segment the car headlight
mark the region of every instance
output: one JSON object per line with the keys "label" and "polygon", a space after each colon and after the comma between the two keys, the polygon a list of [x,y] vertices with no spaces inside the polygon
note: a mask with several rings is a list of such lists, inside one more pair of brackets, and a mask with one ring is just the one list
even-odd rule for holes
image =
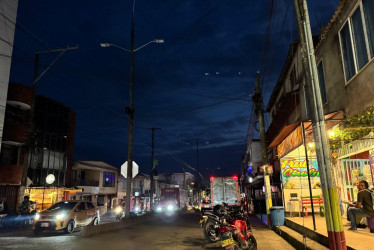
{"label": "car headlight", "polygon": [[56,215],[56,219],[59,220],[61,220],[65,218],[67,216],[65,215],[67,214],[64,213]]}
{"label": "car headlight", "polygon": [[123,209],[121,208],[123,207],[116,207],[115,209],[115,213],[119,214],[120,213],[121,213]]}
{"label": "car headlight", "polygon": [[174,206],[172,205],[168,205],[167,208],[168,211],[172,211],[174,208]]}
{"label": "car headlight", "polygon": [[156,211],[161,212],[162,210],[162,206],[161,208],[160,206],[156,208]]}
{"label": "car headlight", "polygon": [[140,211],[140,207],[136,206],[135,209],[136,212],[139,212]]}
{"label": "car headlight", "polygon": [[37,215],[36,213],[34,219],[37,220],[41,219],[40,218],[40,214],[37,213]]}

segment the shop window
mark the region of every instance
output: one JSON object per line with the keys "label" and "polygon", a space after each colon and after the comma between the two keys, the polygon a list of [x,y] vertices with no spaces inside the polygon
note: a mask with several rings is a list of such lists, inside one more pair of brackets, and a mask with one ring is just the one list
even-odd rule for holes
{"label": "shop window", "polygon": [[105,204],[105,195],[98,195],[97,202],[97,206],[104,206]]}
{"label": "shop window", "polygon": [[81,197],[82,200],[87,201],[91,201],[92,200],[92,196],[90,195],[85,195]]}
{"label": "shop window", "polygon": [[318,64],[317,69],[318,77],[320,90],[321,94],[322,103],[325,104],[327,103],[327,98],[325,86],[325,82],[324,71],[322,61]]}
{"label": "shop window", "polygon": [[115,187],[115,173],[113,172],[108,172],[104,171],[103,174],[103,187]]}
{"label": "shop window", "polygon": [[374,58],[374,4],[372,0],[363,0],[347,21],[339,33],[344,66],[345,78],[347,82],[368,63],[369,59]]}

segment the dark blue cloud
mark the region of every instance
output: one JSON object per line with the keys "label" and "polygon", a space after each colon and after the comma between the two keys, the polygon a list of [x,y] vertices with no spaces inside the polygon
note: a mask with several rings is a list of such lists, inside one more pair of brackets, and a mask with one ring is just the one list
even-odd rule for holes
{"label": "dark blue cloud", "polygon": [[[134,103],[135,107],[134,158],[144,172],[148,172],[150,161],[151,134],[150,127],[158,127],[163,129],[156,132],[155,154],[159,161],[159,171],[180,171],[188,165],[196,168],[196,139],[209,140],[210,144],[201,146],[200,167],[207,174],[232,174],[240,169],[241,155],[246,151],[246,137],[251,108],[251,95],[254,84],[254,76],[257,70],[264,70],[264,98],[267,102],[287,54],[289,44],[298,37],[293,12],[292,1],[209,0],[205,1],[187,0],[137,0],[135,8],[135,48],[157,38],[165,38],[165,44],[151,44],[135,53],[135,72]],[[131,11],[132,1],[54,1],[37,0],[19,2],[13,61],[11,69],[11,80],[28,85],[32,82],[35,52],[52,48],[79,45],[79,50],[67,51],[39,82],[38,93],[49,96],[71,107],[77,114],[75,146],[75,160],[102,160],[119,167],[127,158],[127,141],[128,117],[124,111],[129,102],[129,74],[130,60],[127,52],[114,48],[102,48],[98,45],[103,42],[113,43],[128,49],[130,45]],[[339,0],[309,1],[313,28],[315,32],[330,19]],[[272,1],[274,5],[268,44],[266,35],[269,5]],[[45,54],[40,57],[40,72],[53,60],[55,55]]]}

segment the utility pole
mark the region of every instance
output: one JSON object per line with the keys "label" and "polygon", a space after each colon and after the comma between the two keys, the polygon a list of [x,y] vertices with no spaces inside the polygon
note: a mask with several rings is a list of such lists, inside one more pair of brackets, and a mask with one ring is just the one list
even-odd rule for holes
{"label": "utility pole", "polygon": [[152,144],[151,161],[151,170],[150,177],[151,181],[150,194],[150,209],[153,210],[154,206],[153,198],[154,194],[154,170],[156,166],[156,165],[154,161],[154,134],[155,130],[161,130],[161,128],[150,128],[152,131]]}
{"label": "utility pole", "polygon": [[321,94],[318,80],[318,76],[314,50],[308,10],[306,0],[294,0],[295,15],[297,20],[301,49],[303,57],[302,60],[305,73],[309,104],[311,108],[313,132],[316,148],[317,159],[320,173],[321,185],[325,209],[325,215],[329,241],[329,247],[333,250],[347,249],[343,227],[337,189],[332,177],[329,145],[328,143]]}
{"label": "utility pole", "polygon": [[196,142],[196,164],[197,176],[198,174],[197,178],[197,182],[198,198],[198,204],[200,207],[201,198],[200,181],[199,163],[199,140],[197,137]]}
{"label": "utility pole", "polygon": [[[37,86],[39,81],[56,62],[66,51],[78,49],[80,47],[77,45],[72,47],[68,46],[64,48],[51,49],[43,51],[39,51],[35,53],[34,66],[34,73],[32,87],[32,99],[30,113],[29,128],[30,126],[29,141],[30,145],[29,154],[29,160],[30,158],[29,165],[24,163],[23,167],[22,172],[21,186],[26,187],[27,185],[27,175],[29,166],[33,163],[33,156],[34,152],[37,147],[37,139],[35,124],[35,106],[36,92]],[[40,75],[38,75],[39,61],[39,55],[42,54],[53,53],[57,53],[55,52],[59,52],[55,59],[46,67]],[[23,191],[21,187],[19,197],[23,197]]]}
{"label": "utility pole", "polygon": [[130,59],[130,79],[129,102],[129,107],[126,107],[126,112],[129,116],[129,120],[128,143],[128,161],[127,178],[126,187],[125,216],[126,220],[130,218],[131,194],[132,176],[132,170],[133,162],[132,158],[133,150],[133,127],[134,113],[133,96],[134,74],[134,52],[135,54],[134,47],[134,16],[135,0],[133,2],[131,26],[131,36]]}
{"label": "utility pole", "polygon": [[264,111],[263,105],[262,92],[259,82],[260,75],[258,71],[255,78],[256,84],[256,88],[255,93],[253,96],[253,101],[255,105],[255,111],[258,117],[260,129],[260,137],[262,156],[262,161],[263,165],[262,167],[264,174],[265,194],[266,210],[268,222],[268,226],[270,227],[272,226],[270,213],[270,209],[272,206],[272,199],[270,182],[270,178],[268,170],[268,161],[266,144],[265,137]]}

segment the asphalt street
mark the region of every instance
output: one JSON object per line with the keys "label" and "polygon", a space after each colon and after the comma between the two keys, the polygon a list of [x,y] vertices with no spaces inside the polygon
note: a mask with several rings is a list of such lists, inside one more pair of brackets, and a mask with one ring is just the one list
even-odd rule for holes
{"label": "asphalt street", "polygon": [[[6,232],[0,233],[0,249],[87,249],[91,250],[96,249],[106,250],[113,249],[171,249],[175,250],[194,249],[213,249],[215,246],[211,244],[206,244],[202,230],[199,226],[199,219],[200,217],[198,213],[183,213],[173,216],[156,216],[150,221],[121,230],[95,235],[85,238],[80,237],[79,230],[69,235],[59,232],[43,232],[35,236],[32,231],[26,231]],[[294,249],[285,241],[271,230],[270,230],[258,220],[253,217],[253,232],[258,242],[258,249]]]}

